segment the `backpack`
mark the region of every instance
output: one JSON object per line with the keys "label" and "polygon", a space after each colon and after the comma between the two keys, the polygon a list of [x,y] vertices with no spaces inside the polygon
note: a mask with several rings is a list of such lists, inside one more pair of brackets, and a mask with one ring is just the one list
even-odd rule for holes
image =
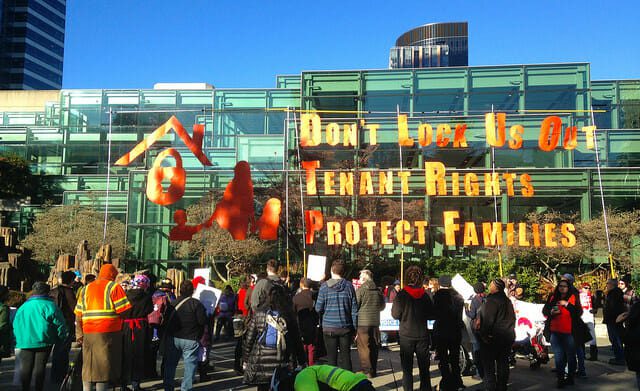
{"label": "backpack", "polygon": [[153,306],[153,310],[147,317],[149,325],[157,325],[159,326],[164,324],[169,303],[169,298],[167,294],[163,294],[152,297]]}
{"label": "backpack", "polygon": [[287,332],[287,321],[276,311],[267,311],[265,318],[265,326],[258,340],[258,343],[262,348],[275,349],[277,353],[277,359],[280,360],[286,350],[286,343],[285,336]]}

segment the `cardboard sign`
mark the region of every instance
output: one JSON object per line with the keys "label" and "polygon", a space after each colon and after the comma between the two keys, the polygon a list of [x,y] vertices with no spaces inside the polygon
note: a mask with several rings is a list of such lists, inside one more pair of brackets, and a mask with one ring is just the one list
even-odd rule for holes
{"label": "cardboard sign", "polygon": [[208,315],[212,315],[214,312],[221,295],[221,290],[216,288],[207,286],[203,284],[199,284],[196,289],[192,297],[197,299],[203,304]]}
{"label": "cardboard sign", "polygon": [[314,281],[321,281],[325,278],[326,262],[327,260],[325,256],[315,255],[309,255],[308,258],[307,276],[306,277]]}
{"label": "cardboard sign", "polygon": [[392,303],[387,303],[384,310],[380,314],[380,328],[379,326],[380,331],[399,331],[399,320],[394,319],[391,314]]}

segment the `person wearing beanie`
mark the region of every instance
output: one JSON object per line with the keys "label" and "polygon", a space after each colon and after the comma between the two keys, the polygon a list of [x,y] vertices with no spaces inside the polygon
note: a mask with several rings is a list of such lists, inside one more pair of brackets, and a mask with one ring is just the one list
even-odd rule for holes
{"label": "person wearing beanie", "polygon": [[63,313],[49,296],[50,286],[43,282],[35,282],[32,287],[32,294],[24,304],[18,308],[13,322],[14,334],[16,339],[17,359],[20,364],[19,375],[23,390],[30,390],[31,380],[35,377],[35,391],[43,391],[47,362],[53,345],[64,342],[69,332]]}
{"label": "person wearing beanie", "polygon": [[150,330],[147,317],[153,310],[153,305],[150,292],[148,292],[150,285],[150,279],[146,276],[141,274],[135,276],[130,284],[130,288],[126,293],[126,297],[131,304],[131,308],[123,313],[123,319],[124,323],[123,328],[123,362],[122,385],[124,390],[130,384],[132,389],[136,391],[140,390],[140,381],[145,377],[148,364],[145,359],[148,357],[151,341],[151,330]]}
{"label": "person wearing beanie", "polygon": [[486,390],[506,390],[509,376],[509,357],[515,337],[515,313],[512,303],[505,293],[505,282],[501,279],[494,279],[489,285],[489,293],[480,309],[480,322],[479,326],[480,346],[484,376],[483,380]]}
{"label": "person wearing beanie", "polygon": [[433,333],[436,349],[436,353],[439,358],[439,362],[438,366],[440,370],[442,378],[440,385],[440,390],[455,390],[464,387],[461,375],[461,370],[459,362],[459,355],[462,338],[462,332],[464,325],[462,318],[464,307],[464,299],[456,290],[451,287],[452,280],[450,276],[444,275],[438,278],[440,289],[433,295],[433,302],[435,317],[434,329]]}
{"label": "person wearing beanie", "polygon": [[[480,281],[473,285],[474,292],[475,294],[471,300],[469,308],[466,312],[467,316],[470,320],[471,325],[477,324],[476,319],[479,321],[479,312],[482,305],[485,301],[486,296],[485,291],[486,290],[485,283]],[[476,375],[480,378],[484,378],[484,372],[481,359],[480,361],[480,339],[478,334],[478,330],[476,330],[472,327],[471,339],[472,345],[474,363],[477,372]]]}
{"label": "person wearing beanie", "polygon": [[400,321],[399,332],[400,356],[403,373],[403,391],[413,391],[413,356],[416,355],[419,372],[421,391],[432,391],[429,368],[430,364],[430,355],[429,351],[430,339],[426,325],[428,320],[434,318],[432,301],[422,285],[423,273],[420,267],[414,265],[407,268],[405,272],[405,280],[407,284],[397,295],[392,305],[391,316]]}
{"label": "person wearing beanie", "polygon": [[[73,285],[76,275],[73,271],[66,271],[61,274],[58,285],[49,292],[49,295],[60,309],[64,316],[69,330],[75,330],[75,316],[74,311],[76,304],[76,297]],[[70,332],[66,340],[61,343],[55,344],[53,348],[52,355],[51,379],[54,384],[59,385],[63,382],[64,378],[67,373],[69,364],[69,354],[72,342],[75,340],[75,332]]]}
{"label": "person wearing beanie", "polygon": [[83,389],[91,389],[95,383],[96,391],[104,391],[110,382],[119,382],[122,373],[123,325],[122,314],[132,307],[122,287],[114,281],[119,272],[113,264],[104,264],[101,268],[97,279],[93,282],[80,289],[75,310],[76,318],[76,341],[82,345],[83,364],[82,371]]}

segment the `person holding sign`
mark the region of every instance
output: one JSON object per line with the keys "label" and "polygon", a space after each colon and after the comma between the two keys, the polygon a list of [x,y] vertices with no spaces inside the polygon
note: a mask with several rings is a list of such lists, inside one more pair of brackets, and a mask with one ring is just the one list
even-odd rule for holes
{"label": "person holding sign", "polygon": [[400,352],[401,364],[403,372],[403,391],[413,391],[413,356],[416,355],[418,364],[420,380],[420,391],[428,391],[432,390],[429,371],[430,359],[429,347],[430,339],[427,328],[427,320],[433,319],[433,307],[432,302],[422,285],[423,277],[423,271],[417,266],[413,265],[407,268],[405,275],[406,286],[397,294],[392,306],[392,318],[399,320]]}

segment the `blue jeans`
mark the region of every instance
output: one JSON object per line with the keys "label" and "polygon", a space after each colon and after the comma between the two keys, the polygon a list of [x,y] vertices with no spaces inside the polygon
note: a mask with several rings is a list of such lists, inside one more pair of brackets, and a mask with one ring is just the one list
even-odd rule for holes
{"label": "blue jeans", "polygon": [[558,376],[562,376],[564,373],[564,369],[568,364],[568,373],[570,377],[573,377],[576,371],[577,362],[576,361],[576,349],[575,342],[572,335],[552,332],[551,335],[551,346],[554,354],[555,366]]}
{"label": "blue jeans", "polygon": [[585,349],[584,345],[578,345],[577,347],[576,345],[577,361],[577,368],[578,374],[586,374],[585,363]]}
{"label": "blue jeans", "polygon": [[623,361],[624,359],[623,347],[621,339],[621,327],[616,324],[606,324],[607,328],[608,336],[612,346],[614,352],[614,356],[616,360]]}
{"label": "blue jeans", "polygon": [[181,385],[181,391],[190,391],[193,387],[193,381],[197,367],[199,345],[198,341],[178,338],[168,336],[166,340],[167,344],[165,350],[166,357],[164,373],[164,383],[165,391],[173,391],[175,374],[178,362],[182,356],[184,366],[184,376]]}

